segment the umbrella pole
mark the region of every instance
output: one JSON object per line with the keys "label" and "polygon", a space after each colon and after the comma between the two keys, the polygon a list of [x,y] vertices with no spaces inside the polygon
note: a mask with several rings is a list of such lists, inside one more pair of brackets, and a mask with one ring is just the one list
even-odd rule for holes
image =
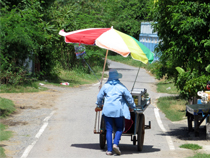
{"label": "umbrella pole", "polygon": [[107,58],[108,54],[108,49],[107,49],[105,58],[104,63],[102,75],[100,83],[99,90],[100,90],[102,86],[102,82],[105,68]]}
{"label": "umbrella pole", "polygon": [[135,83],[137,79],[139,73],[140,67],[140,65],[137,73],[136,78],[135,80],[131,91],[133,91]]}
{"label": "umbrella pole", "polygon": [[98,112],[96,112],[95,120],[94,129],[94,130],[95,135],[97,133],[96,128],[97,120],[97,116]]}
{"label": "umbrella pole", "polygon": [[[94,128],[94,132],[96,135],[99,131],[100,133],[100,111],[98,111],[97,113],[96,111],[95,122]],[[107,49],[104,63],[102,75],[100,83],[99,90],[100,90],[102,86],[102,82],[105,68],[107,58],[108,54],[108,49]],[[98,121],[98,132],[96,129],[97,123]],[[98,118],[97,116],[98,114]]]}

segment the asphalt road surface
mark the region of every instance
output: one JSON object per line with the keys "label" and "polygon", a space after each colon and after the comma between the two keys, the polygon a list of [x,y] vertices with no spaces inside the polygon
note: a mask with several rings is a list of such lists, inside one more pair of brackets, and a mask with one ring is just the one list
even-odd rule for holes
{"label": "asphalt road surface", "polygon": [[[48,116],[44,122],[44,124],[36,136],[37,139],[29,146],[25,150],[20,156],[22,158],[97,158],[108,157],[105,153],[106,149],[101,150],[99,144],[99,135],[93,133],[95,116],[96,98],[99,91],[97,83],[93,85],[70,89],[61,97],[57,101],[55,110]],[[140,152],[137,151],[137,146],[134,146],[133,143],[128,136],[122,136],[119,147],[122,153],[121,157],[131,158],[130,157],[170,158],[184,157],[187,156],[187,151],[179,148],[180,142],[176,138],[169,135],[168,134],[174,125],[157,109],[155,103],[156,99],[164,94],[157,93],[155,85],[156,81],[155,78],[148,74],[144,69],[141,68],[134,88],[146,88],[152,100],[151,105],[144,111],[145,119],[145,124],[148,124],[150,120],[152,128],[145,130],[145,134],[143,150]],[[137,68],[115,62],[110,62],[109,68],[114,68],[124,75],[120,81],[131,91],[138,69]]]}

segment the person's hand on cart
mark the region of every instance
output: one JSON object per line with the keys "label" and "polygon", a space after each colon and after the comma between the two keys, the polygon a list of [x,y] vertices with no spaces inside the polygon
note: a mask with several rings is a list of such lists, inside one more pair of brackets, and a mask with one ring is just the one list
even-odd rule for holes
{"label": "person's hand on cart", "polygon": [[135,110],[129,107],[129,111],[131,112],[135,112],[133,111]]}
{"label": "person's hand on cart", "polygon": [[137,110],[137,108],[130,108],[129,106],[129,111],[132,112],[138,111]]}
{"label": "person's hand on cart", "polygon": [[95,110],[95,112],[102,111],[102,107],[96,107]]}

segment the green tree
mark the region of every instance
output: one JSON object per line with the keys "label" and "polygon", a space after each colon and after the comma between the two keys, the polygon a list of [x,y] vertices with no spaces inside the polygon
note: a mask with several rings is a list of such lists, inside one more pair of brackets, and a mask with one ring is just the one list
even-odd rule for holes
{"label": "green tree", "polygon": [[[48,11],[48,15],[50,15],[51,20],[51,24],[54,25],[57,30],[57,31],[55,36],[59,37],[59,40],[55,42],[56,50],[55,49],[55,54],[57,54],[58,60],[60,64],[64,69],[68,69],[70,70],[74,68],[75,67],[80,67],[81,65],[81,61],[76,59],[76,57],[74,53],[74,49],[73,44],[66,44],[64,41],[63,37],[59,36],[58,33],[61,29],[63,29],[67,32],[73,31],[75,30],[88,28],[93,27],[105,27],[104,23],[99,20],[99,15],[101,10],[102,4],[97,1],[92,1],[80,0],[78,1],[55,1]],[[93,62],[89,62],[89,60],[93,60],[97,57],[98,64],[102,60],[98,60],[99,55],[96,55],[99,53],[94,53],[95,51],[99,50],[99,48],[92,46],[86,46],[87,50],[91,51],[92,53],[87,53],[86,59],[91,66]],[[87,66],[85,70],[85,71],[89,71]]]}
{"label": "green tree", "polygon": [[184,70],[193,71],[193,69],[198,69],[200,75],[205,72],[205,67],[208,65],[210,56],[210,31],[209,27],[210,23],[210,3],[206,1],[200,1],[184,0],[186,1],[180,0],[179,1],[169,0],[170,1],[159,0],[154,9],[153,17],[155,22],[154,27],[157,32],[158,30],[158,35],[161,40],[158,47],[157,51],[160,52],[160,61],[164,66],[164,71],[161,77],[165,74],[169,77],[174,77],[176,78],[178,74],[175,69],[178,66],[183,68]]}
{"label": "green tree", "polygon": [[[124,32],[138,39],[140,30],[140,22],[147,18],[150,1],[144,0],[135,0],[131,2],[124,0],[95,0],[91,1],[85,0],[70,1],[58,0],[10,0],[12,1],[0,0],[1,8],[1,13],[0,21],[1,33],[0,37],[1,47],[0,45],[1,71],[0,78],[2,83],[6,83],[23,82],[23,78],[27,78],[28,74],[26,71],[26,59],[29,58],[33,59],[40,69],[34,74],[39,78],[46,78],[50,76],[55,75],[54,68],[59,63],[64,69],[68,69],[70,70],[81,65],[79,60],[75,60],[74,48],[72,44],[66,44],[61,36],[57,34],[62,28],[67,32],[80,29],[95,27],[109,27],[113,26],[120,31]],[[105,55],[99,55],[100,48],[91,46],[87,46],[88,54],[86,57],[90,64],[96,65],[104,62],[98,59]],[[19,75],[19,81],[14,79]],[[98,61],[96,63],[92,61]]]}
{"label": "green tree", "polygon": [[[22,83],[28,75],[27,70],[27,58],[34,60],[40,65],[40,71],[36,73],[39,77],[47,76],[51,75],[52,69],[53,69],[56,57],[53,53],[54,47],[53,43],[56,39],[55,35],[55,30],[53,30],[53,25],[49,24],[44,13],[46,6],[44,1],[33,0],[29,1],[22,0],[21,2],[16,1],[12,1],[8,3],[5,1],[1,1],[1,15],[0,19],[1,31],[1,44],[0,48],[1,56],[0,54],[1,62],[1,74],[0,78],[2,83],[8,83],[12,84],[17,83]],[[19,80],[15,79],[19,78]]]}
{"label": "green tree", "polygon": [[121,31],[132,36],[137,39],[139,39],[140,29],[141,23],[142,21],[151,20],[148,15],[151,7],[153,6],[154,2],[151,0],[134,0],[130,1],[124,0],[119,0],[111,1],[109,0],[108,3],[107,14],[109,14],[110,15],[106,17],[112,17],[107,20],[109,20],[108,24]]}
{"label": "green tree", "polygon": [[[93,28],[100,28],[107,27],[107,28],[112,26],[116,29],[135,37],[138,39],[140,31],[140,22],[146,19],[148,13],[149,2],[145,0],[136,0],[131,2],[123,0],[117,0],[113,1],[109,0],[95,0],[93,1],[81,0],[78,1],[55,1],[54,5],[48,15],[52,15],[51,16],[53,20],[53,24],[55,24],[56,28],[63,29],[67,32],[80,29]],[[67,45],[63,42],[63,38],[60,37],[61,41],[58,44],[57,50],[59,50],[61,55],[63,55],[59,58],[61,65],[62,63],[63,68],[71,68],[77,65],[73,51],[73,45],[69,44]],[[99,50],[100,48],[90,46],[89,48],[87,45],[87,49],[95,51]],[[145,5],[148,6],[148,8],[145,8]]]}
{"label": "green tree", "polygon": [[160,39],[161,40],[156,50],[159,57],[159,62],[161,63],[162,67],[159,69],[158,78],[161,78],[165,75],[170,78],[174,78],[177,85],[182,91],[185,88],[181,86],[178,78],[180,73],[174,68],[179,67],[184,69],[188,74],[181,82],[185,82],[192,78],[196,78],[203,75],[207,77],[208,73],[204,70],[209,63],[210,55],[210,16],[210,2],[206,0],[170,0],[166,1],[162,0],[159,0],[155,5],[152,16],[155,22],[154,27],[157,32]]}

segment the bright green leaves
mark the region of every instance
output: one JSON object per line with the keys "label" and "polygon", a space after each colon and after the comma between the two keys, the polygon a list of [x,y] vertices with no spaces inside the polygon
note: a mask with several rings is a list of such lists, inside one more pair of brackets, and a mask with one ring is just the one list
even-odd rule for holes
{"label": "bright green leaves", "polygon": [[[209,74],[210,72],[210,63],[205,69]],[[210,81],[210,78],[209,79]]]}
{"label": "bright green leaves", "polygon": [[[54,34],[55,30],[53,30],[54,26],[46,22],[48,18],[43,10],[45,10],[46,5],[42,2],[41,4],[38,0],[32,0],[28,1],[15,2],[11,1],[7,6],[3,5],[1,9],[1,15],[0,19],[1,27],[1,35],[0,33],[1,44],[0,49],[3,59],[1,64],[5,66],[1,69],[1,73],[6,77],[0,79],[3,83],[20,84],[27,78],[28,74],[26,74],[27,69],[27,65],[26,59],[34,59],[36,54],[36,60],[40,62],[40,66],[44,63],[51,63],[46,66],[43,66],[41,71],[49,72],[45,74],[48,76],[53,67],[53,63],[55,63],[55,58],[53,54],[51,54],[53,49],[53,42]],[[19,80],[17,76],[24,78],[24,79]],[[45,53],[42,57],[43,51]],[[22,76],[19,74],[24,74]]]}
{"label": "bright green leaves", "polygon": [[[62,28],[67,32],[80,29],[95,27],[113,27],[138,39],[140,31],[140,22],[147,19],[150,8],[154,6],[154,0],[134,0],[130,1],[124,0],[79,0],[75,1],[55,0],[12,0],[9,2],[5,0],[1,0],[0,25],[1,29],[0,36],[0,46],[1,56],[4,67],[4,72],[10,71],[12,73],[21,71],[17,67],[22,65],[28,57],[34,60],[36,66],[40,67],[40,71],[36,71],[36,75],[40,78],[44,78],[50,76],[53,71],[55,65],[58,63],[65,69],[71,69],[77,66],[78,62],[75,58],[73,46],[64,42],[63,37],[59,36],[58,33]],[[97,51],[97,47],[87,47],[91,51]]]}
{"label": "bright green leaves", "polygon": [[[194,84],[191,83],[195,82],[195,88],[197,84],[198,86],[196,78],[202,82],[202,84],[205,84],[204,78],[199,76],[204,76],[209,79],[209,75],[205,69],[209,63],[210,55],[210,44],[209,40],[210,36],[209,28],[210,24],[210,2],[189,0],[181,1],[169,0],[167,1],[163,0],[159,0],[155,5],[153,12],[153,20],[158,22],[154,24],[155,31],[157,31],[159,37],[162,41],[159,45],[157,49],[161,53],[159,60],[163,64],[159,71],[164,72],[158,74],[166,75],[170,78],[174,78],[176,82],[176,86],[181,90],[182,94],[189,94],[184,96],[190,97],[195,94],[195,90],[193,91]],[[175,67],[180,67],[184,69],[187,73],[180,74],[176,71]],[[187,89],[191,86],[191,94]],[[194,89],[197,89],[201,88],[201,84]],[[182,88],[186,85],[188,88]],[[189,85],[187,85],[189,80],[190,80]]]}
{"label": "bright green leaves", "polygon": [[176,69],[179,73],[179,74],[183,75],[181,74],[185,73],[184,69],[183,69],[180,67],[176,67]]}

